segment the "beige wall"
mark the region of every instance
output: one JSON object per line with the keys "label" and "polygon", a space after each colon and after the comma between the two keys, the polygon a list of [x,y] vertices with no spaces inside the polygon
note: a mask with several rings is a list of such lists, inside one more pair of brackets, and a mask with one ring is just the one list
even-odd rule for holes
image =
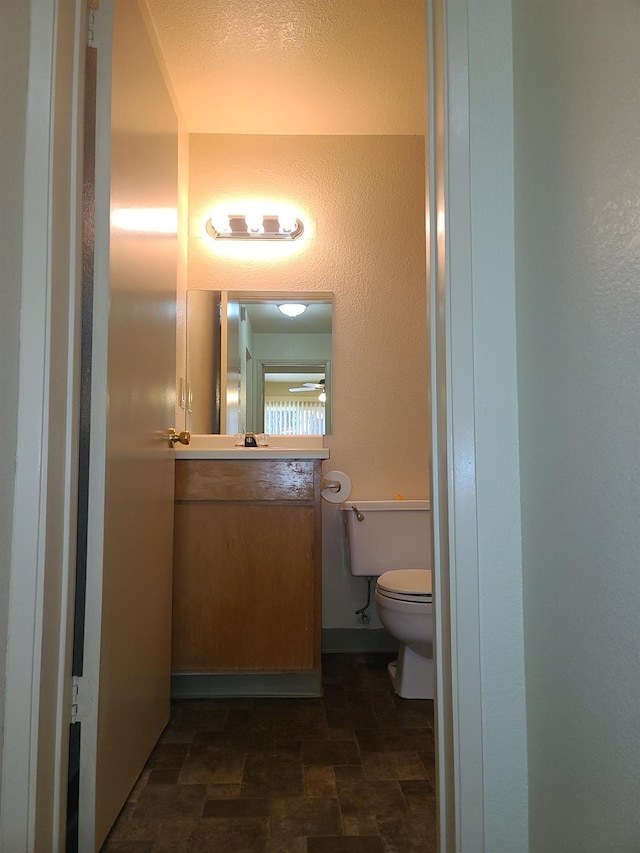
{"label": "beige wall", "polygon": [[[332,455],[323,468],[344,470],[353,480],[352,498],[376,499],[429,497],[428,354],[426,317],[424,140],[422,136],[283,136],[190,135],[188,287],[196,289],[330,291],[334,293],[332,380],[333,384],[333,433],[324,439]],[[312,235],[300,250],[274,260],[221,257],[202,227],[210,208],[222,204],[235,214],[240,200],[286,201],[299,207]],[[354,614],[366,592],[362,582],[347,576],[342,547],[342,531],[336,507],[324,504],[324,627],[358,627]],[[371,627],[380,625],[374,616]]]}
{"label": "beige wall", "polygon": [[29,4],[10,3],[3,8],[0,32],[0,115],[4,117],[0,124],[0,233],[0,339],[2,350],[0,362],[0,434],[2,438],[0,445],[0,756],[4,716],[5,661],[7,632],[7,611],[11,554],[17,413],[19,326],[21,282],[23,179],[27,81]]}
{"label": "beige wall", "polygon": [[[332,291],[335,295],[333,329],[333,434],[325,440],[331,451],[331,466],[345,470],[353,480],[354,498],[428,497],[427,352],[424,230],[424,139],[419,136],[348,137],[192,135],[190,139],[190,217],[188,286],[199,289]],[[245,198],[285,200],[301,208],[314,234],[302,250],[276,261],[219,257],[201,225],[214,205]]]}

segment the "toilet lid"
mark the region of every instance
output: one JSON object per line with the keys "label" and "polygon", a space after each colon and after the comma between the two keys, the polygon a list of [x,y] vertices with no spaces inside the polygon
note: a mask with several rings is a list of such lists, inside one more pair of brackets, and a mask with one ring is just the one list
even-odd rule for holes
{"label": "toilet lid", "polygon": [[423,600],[432,600],[432,571],[427,569],[403,569],[384,572],[377,580],[377,586],[380,591],[387,595],[392,597],[396,595],[409,596]]}

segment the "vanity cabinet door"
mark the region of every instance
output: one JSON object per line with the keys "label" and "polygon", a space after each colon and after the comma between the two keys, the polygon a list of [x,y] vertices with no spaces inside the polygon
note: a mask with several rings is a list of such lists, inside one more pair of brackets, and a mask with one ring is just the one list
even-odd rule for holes
{"label": "vanity cabinet door", "polygon": [[217,481],[215,500],[202,499],[205,494],[185,488],[175,506],[174,586],[173,597],[173,655],[172,668],[174,672],[300,671],[318,669],[320,665],[321,541],[316,490],[311,490],[310,500],[273,500],[243,500],[243,491],[231,485],[232,500],[220,500],[219,482],[211,469],[211,479]]}

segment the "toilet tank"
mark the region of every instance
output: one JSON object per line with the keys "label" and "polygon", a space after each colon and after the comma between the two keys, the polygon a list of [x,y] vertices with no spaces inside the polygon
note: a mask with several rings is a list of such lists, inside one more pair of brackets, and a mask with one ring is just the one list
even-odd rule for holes
{"label": "toilet tank", "polygon": [[349,568],[351,575],[366,576],[379,576],[389,570],[410,568],[431,569],[431,535],[430,502],[426,500],[396,500],[392,501],[348,501],[340,505],[345,526]]}

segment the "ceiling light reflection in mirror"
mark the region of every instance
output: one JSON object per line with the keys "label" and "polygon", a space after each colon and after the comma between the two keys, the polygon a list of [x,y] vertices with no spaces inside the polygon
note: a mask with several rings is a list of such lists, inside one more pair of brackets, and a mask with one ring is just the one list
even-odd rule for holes
{"label": "ceiling light reflection in mirror", "polygon": [[303,314],[307,308],[307,304],[295,303],[286,303],[278,305],[278,308],[281,313],[293,319]]}

